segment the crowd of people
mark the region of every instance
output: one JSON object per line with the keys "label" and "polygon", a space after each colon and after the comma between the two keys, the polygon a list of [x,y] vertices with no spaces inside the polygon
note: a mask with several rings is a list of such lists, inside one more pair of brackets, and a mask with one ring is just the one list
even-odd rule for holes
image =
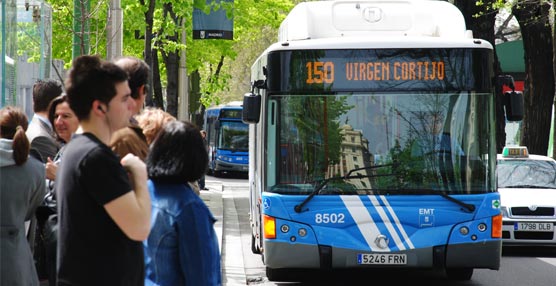
{"label": "crowd of people", "polygon": [[55,80],[38,80],[33,87],[33,116],[29,119],[19,107],[7,106],[0,109],[0,205],[1,214],[0,285],[40,285],[41,280],[48,279],[49,285],[221,285],[221,262],[217,238],[214,228],[215,219],[199,195],[199,182],[204,183],[208,154],[201,130],[191,122],[181,121],[159,108],[143,107],[148,89],[149,66],[136,57],[123,57],[110,62],[93,54],[76,58],[63,85]]}

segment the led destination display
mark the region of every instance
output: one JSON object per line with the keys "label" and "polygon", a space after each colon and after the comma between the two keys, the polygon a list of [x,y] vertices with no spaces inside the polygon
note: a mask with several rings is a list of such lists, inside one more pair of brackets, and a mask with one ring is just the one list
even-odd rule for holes
{"label": "led destination display", "polygon": [[[442,91],[460,91],[464,90],[485,91],[489,90],[492,82],[483,80],[490,67],[484,66],[491,55],[490,50],[478,49],[474,50],[464,49],[414,49],[408,50],[392,49],[382,50],[313,50],[281,51],[270,54],[267,68],[273,72],[267,73],[272,75],[267,82],[267,86],[271,92],[284,93],[311,92],[368,91],[429,91],[433,90]],[[276,74],[277,69],[282,72]]]}

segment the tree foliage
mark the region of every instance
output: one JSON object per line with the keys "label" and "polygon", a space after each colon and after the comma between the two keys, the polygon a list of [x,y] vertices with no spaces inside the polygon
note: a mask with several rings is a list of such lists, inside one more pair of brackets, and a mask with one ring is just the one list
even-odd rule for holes
{"label": "tree foliage", "polygon": [[[174,115],[177,111],[179,82],[177,77],[180,59],[185,48],[187,74],[191,76],[190,113],[202,110],[207,106],[241,98],[242,94],[249,90],[250,68],[257,56],[271,43],[275,41],[278,27],[287,14],[299,0],[246,0],[220,3],[203,0],[122,0],[123,20],[123,54],[144,58],[154,70],[147,104],[170,108]],[[550,116],[549,107],[554,104],[554,80],[553,61],[546,61],[547,58],[554,59],[553,33],[548,19],[552,0],[482,0],[478,1],[452,0],[462,11],[469,29],[473,30],[475,37],[485,39],[495,45],[495,37],[506,37],[494,30],[495,16],[501,8],[509,9],[518,20],[524,37],[527,75],[525,95],[526,107],[521,138],[523,144],[527,144],[532,152],[544,153],[548,144],[544,140],[550,129]],[[53,58],[63,60],[69,68],[72,58],[72,44],[75,34],[73,20],[75,3],[83,5],[87,0],[47,0],[53,9],[52,22],[53,35],[52,48]],[[194,7],[207,12],[211,9],[223,9],[234,19],[234,40],[192,40],[192,17]],[[110,0],[89,1],[90,7],[85,16],[89,26],[89,54],[106,55],[106,26]],[[497,109],[499,126],[497,128],[498,150],[505,141],[502,104],[498,102]],[[182,38],[184,28],[186,37],[185,44]],[[494,70],[500,71],[497,62]],[[31,52],[31,59],[38,54]],[[29,50],[33,50],[31,42]]]}
{"label": "tree foliage", "polygon": [[[552,30],[549,22],[551,1],[541,0],[520,0],[514,1],[492,0],[475,1],[457,0],[453,2],[463,11],[469,29],[473,30],[475,37],[485,39],[495,46],[495,35],[503,35],[502,31],[497,33],[494,28],[494,15],[502,8],[509,10],[519,23],[520,32],[523,38],[524,48],[524,59],[515,59],[525,61],[525,74],[526,74],[524,95],[525,103],[524,118],[521,124],[520,144],[528,146],[529,151],[534,154],[546,154],[549,140],[551,111],[554,105],[555,91],[554,87],[555,79],[553,68],[554,55],[553,50],[554,46]],[[501,96],[497,96],[496,100],[497,128],[497,149],[500,153],[505,142],[503,106],[503,100]],[[501,73],[499,62],[496,58],[495,65],[495,71],[497,75]]]}

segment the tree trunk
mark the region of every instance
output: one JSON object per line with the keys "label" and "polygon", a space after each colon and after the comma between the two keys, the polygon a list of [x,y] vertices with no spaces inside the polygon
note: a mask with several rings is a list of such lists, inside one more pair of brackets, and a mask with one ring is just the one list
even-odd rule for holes
{"label": "tree trunk", "polygon": [[163,96],[163,90],[161,82],[160,73],[159,61],[158,56],[158,49],[152,49],[151,52],[152,61],[153,79],[153,97],[152,106],[158,107],[165,110]]}
{"label": "tree trunk", "polygon": [[548,20],[549,12],[549,7],[548,3],[541,4],[537,3],[530,3],[518,4],[513,8],[513,12],[520,25],[524,45],[525,71],[526,76],[524,90],[524,117],[521,126],[521,133],[520,144],[526,146],[531,154],[547,154],[549,138],[552,109],[554,103],[555,85],[554,71],[552,65],[553,61],[548,59],[553,59],[552,44],[552,31]]}
{"label": "tree trunk", "polygon": [[167,86],[166,93],[166,97],[167,107],[166,111],[171,114],[177,118],[178,116],[178,91],[179,67],[179,56],[176,49],[176,51],[168,53],[164,58],[166,66]]}
{"label": "tree trunk", "polygon": [[[148,88],[145,103],[146,106],[153,106],[153,96],[154,82],[153,84],[154,77],[153,73],[155,72],[153,63],[152,52],[151,48],[153,35],[152,31],[153,29],[153,23],[156,0],[150,0],[148,3],[148,10],[144,13],[145,17],[145,23],[146,25],[145,30],[145,34],[144,55],[144,59],[147,65],[151,67],[149,76],[148,81],[148,85],[153,88]],[[140,0],[141,5],[145,6],[144,0]]]}
{"label": "tree trunk", "polygon": [[[553,158],[556,158],[556,104],[556,94],[554,95],[553,112],[553,120],[552,125],[553,123],[554,133],[550,135],[553,136],[552,139],[553,144],[552,149],[552,154],[547,154]],[[553,56],[552,60],[553,66],[553,70],[554,76],[556,77],[556,23],[556,19],[554,19],[554,15],[552,15],[553,19],[552,24],[553,22],[552,31],[553,31],[552,38]],[[555,77],[555,83],[556,82],[556,78]]]}
{"label": "tree trunk", "polygon": [[[476,1],[462,0],[455,0],[454,3],[462,12],[464,16],[466,24],[468,30],[472,30],[474,38],[483,39],[491,43],[492,46],[495,47],[495,36],[494,31],[496,14],[491,11],[485,11],[485,7],[490,7],[495,0],[489,0],[483,1],[483,6],[477,6]],[[495,94],[495,110],[496,132],[496,149],[498,153],[501,153],[505,144],[506,139],[505,126],[505,118],[503,104],[503,96],[501,86],[500,88],[496,87]],[[494,63],[495,80],[501,72],[500,65],[495,48],[494,51]],[[474,15],[480,15],[479,17],[475,17]]]}
{"label": "tree trunk", "polygon": [[[179,74],[179,57],[178,50],[172,50],[168,51],[162,47],[163,43],[159,43],[161,55],[166,67],[167,86],[166,87],[166,111],[177,118],[178,116],[178,96]],[[174,12],[172,3],[163,3],[163,17],[164,21],[171,21],[171,24],[177,27],[181,27],[181,19]],[[179,39],[178,33],[177,31],[172,33],[174,34],[164,36],[166,41],[177,43]],[[164,27],[159,31],[160,35],[164,35]]]}
{"label": "tree trunk", "polygon": [[189,104],[190,110],[190,114],[193,114],[192,120],[201,128],[203,128],[203,119],[205,108],[200,102],[201,93],[200,90],[200,75],[198,70],[194,70],[190,75],[189,80],[190,80],[189,85],[190,86],[189,93],[189,97],[190,101]]}

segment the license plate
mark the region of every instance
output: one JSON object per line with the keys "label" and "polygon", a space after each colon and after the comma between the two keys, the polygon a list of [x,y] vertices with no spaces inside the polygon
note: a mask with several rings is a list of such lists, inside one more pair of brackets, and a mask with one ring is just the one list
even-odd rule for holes
{"label": "license plate", "polygon": [[407,258],[406,254],[358,254],[358,264],[375,265],[403,265],[407,264]]}
{"label": "license plate", "polygon": [[554,229],[554,224],[551,222],[544,223],[534,222],[516,222],[514,225],[514,230],[517,231],[524,231],[545,232],[552,232]]}

